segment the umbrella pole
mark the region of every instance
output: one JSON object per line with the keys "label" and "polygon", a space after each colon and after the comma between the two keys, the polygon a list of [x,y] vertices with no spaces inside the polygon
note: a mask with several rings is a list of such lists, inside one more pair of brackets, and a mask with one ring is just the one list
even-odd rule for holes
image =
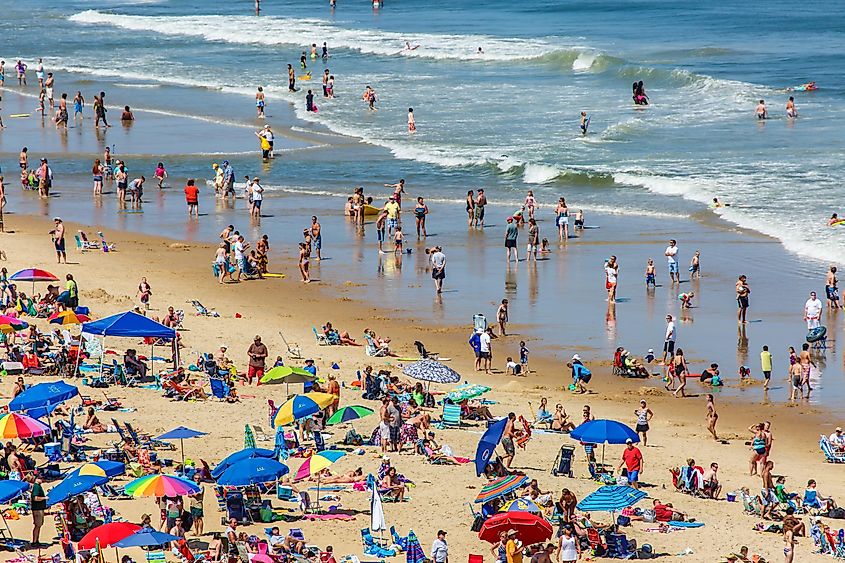
{"label": "umbrella pole", "polygon": [[184,444],[184,439],[180,439],[181,458],[182,462],[182,473],[184,476],[185,472],[185,465]]}
{"label": "umbrella pole", "polygon": [[151,364],[150,370],[153,377],[155,376],[155,372],[154,365],[155,359],[154,350],[155,346],[154,341],[151,345],[151,354],[150,358]]}

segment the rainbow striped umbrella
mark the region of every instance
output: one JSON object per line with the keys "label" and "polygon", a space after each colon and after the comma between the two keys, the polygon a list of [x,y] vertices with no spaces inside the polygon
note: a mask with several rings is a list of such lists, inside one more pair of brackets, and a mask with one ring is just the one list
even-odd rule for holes
{"label": "rainbow striped umbrella", "polygon": [[29,324],[20,319],[5,315],[0,315],[0,332],[6,334],[10,334],[14,332],[28,328]]}
{"label": "rainbow striped umbrella", "polygon": [[17,413],[8,413],[0,417],[0,435],[3,438],[19,438],[23,439],[27,438],[40,437],[50,432],[49,427],[40,421],[29,416]]}
{"label": "rainbow striped umbrella", "polygon": [[334,402],[336,396],[326,393],[313,392],[302,395],[296,395],[288,400],[280,406],[274,417],[274,426],[277,427],[289,424],[297,420],[314,414],[326,408]]}
{"label": "rainbow striped umbrella", "polygon": [[325,451],[317,453],[306,459],[297,472],[295,476],[295,480],[300,480],[316,474],[330,466],[340,458],[344,456],[344,452],[336,450],[325,450]]}
{"label": "rainbow striped umbrella", "polygon": [[178,496],[195,494],[199,491],[199,487],[193,482],[174,476],[159,474],[146,476],[136,479],[125,486],[125,493],[134,497],[151,496],[157,497],[166,496]]}
{"label": "rainbow striped umbrella", "polygon": [[23,281],[32,282],[32,294],[35,290],[35,282],[50,282],[59,281],[57,277],[48,271],[36,268],[29,268],[18,271],[9,277],[9,280],[18,282]]}
{"label": "rainbow striped umbrella", "polygon": [[527,475],[510,475],[502,477],[490,482],[483,487],[475,500],[475,503],[484,503],[490,500],[506,494],[518,488],[528,481]]}
{"label": "rainbow striped umbrella", "polygon": [[85,322],[89,322],[90,318],[86,315],[82,314],[77,314],[71,310],[65,310],[53,314],[49,318],[50,324],[66,325],[81,324]]}

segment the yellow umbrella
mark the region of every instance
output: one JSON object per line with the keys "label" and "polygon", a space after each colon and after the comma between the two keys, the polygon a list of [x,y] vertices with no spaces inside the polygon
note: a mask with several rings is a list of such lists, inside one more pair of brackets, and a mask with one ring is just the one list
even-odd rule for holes
{"label": "yellow umbrella", "polygon": [[280,406],[274,417],[274,427],[283,426],[316,413],[326,408],[334,402],[336,396],[326,393],[313,392],[302,395],[295,395]]}

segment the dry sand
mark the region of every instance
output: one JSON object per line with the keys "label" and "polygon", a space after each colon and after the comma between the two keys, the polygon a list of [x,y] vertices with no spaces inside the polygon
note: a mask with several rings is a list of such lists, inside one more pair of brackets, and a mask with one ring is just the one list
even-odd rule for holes
{"label": "dry sand", "polygon": [[[669,502],[705,524],[703,528],[666,534],[644,533],[645,524],[637,523],[627,533],[641,543],[651,543],[657,553],[676,554],[690,546],[695,553],[684,560],[713,562],[744,544],[773,562],[782,558],[781,536],[752,531],[758,519],[742,514],[742,504],[693,499],[672,490],[669,470],[693,456],[702,467],[718,460],[725,493],[745,486],[760,489],[759,477],[748,477],[748,426],[763,419],[773,421],[775,474],[788,475],[787,489],[801,491],[808,478],[818,479],[820,491],[839,499],[845,497],[840,467],[826,464],[817,444],[819,433],[830,433],[837,424],[820,411],[806,406],[786,407],[738,402],[719,402],[719,433],[728,443],[714,442],[707,434],[704,417],[706,389],[691,381],[688,388],[697,396],[678,400],[653,387],[613,377],[607,368],[595,365],[591,394],[575,396],[562,387],[570,381],[565,367],[532,356],[532,374],[521,379],[499,373],[489,376],[474,372],[466,340],[469,327],[427,326],[393,319],[390,312],[358,304],[354,286],[302,285],[293,262],[271,269],[288,273],[288,278],[221,286],[209,275],[213,247],[122,233],[110,233],[120,252],[110,254],[69,252],[73,264],[56,266],[47,232],[52,224],[45,220],[6,215],[6,229],[15,231],[0,236],[0,244],[10,259],[0,264],[12,272],[25,267],[42,267],[62,277],[70,271],[78,281],[83,302],[97,318],[131,308],[140,276],[146,276],[153,288],[152,315],[163,315],[168,305],[186,309],[183,358],[191,362],[198,352],[214,352],[221,343],[229,345],[229,356],[241,366],[246,364],[246,350],[254,334],[261,334],[273,357],[285,352],[279,333],[301,345],[306,356],[313,357],[324,376],[334,361],[341,366],[339,378],[349,384],[362,366],[393,363],[364,356],[363,348],[316,346],[310,327],[331,320],[335,326],[358,337],[366,326],[391,337],[399,355],[414,355],[412,341],[423,340],[427,347],[453,359],[450,365],[469,381],[492,385],[493,413],[501,416],[512,410],[529,418],[528,402],[537,407],[542,396],[563,403],[568,413],[577,416],[583,404],[590,404],[595,416],[635,423],[633,411],[642,395],[655,413],[642,475],[650,496]],[[451,561],[464,561],[468,554],[481,553],[490,561],[489,546],[469,530],[472,522],[469,507],[483,483],[471,466],[434,466],[408,453],[392,456],[396,467],[416,483],[406,504],[385,504],[386,520],[402,534],[413,528],[427,553],[438,527],[448,531]],[[181,424],[210,433],[206,437],[186,442],[186,456],[212,463],[243,446],[244,424],[267,425],[267,399],[284,400],[284,387],[239,388],[243,402],[233,405],[216,402],[173,402],[148,389],[109,388],[107,392],[138,411],[114,414],[119,421],[127,420],[154,435]],[[566,486],[581,499],[598,487],[589,479],[582,448],[576,448],[575,478],[553,477],[549,471],[560,445],[574,443],[567,437],[539,433],[518,453],[514,465],[556,496]],[[298,522],[310,543],[334,546],[336,555],[362,554],[359,529],[370,525],[367,514],[348,522]],[[471,457],[483,428],[472,423],[463,429],[437,431],[439,441],[452,447],[456,455]],[[153,499],[110,502],[124,520],[137,521],[142,513],[156,511]],[[377,450],[369,447],[365,456],[346,456],[337,463],[338,472],[360,467],[374,473],[378,465]],[[206,492],[206,532],[223,530],[212,493]],[[343,508],[366,511],[369,497],[363,493],[340,493]],[[197,299],[220,313],[220,318],[194,317],[189,299]],[[801,537],[795,561],[819,560],[809,539]],[[30,517],[10,523],[17,537],[29,538]],[[91,446],[102,447],[117,439],[115,434],[89,435]],[[342,394],[342,404],[369,404],[347,388]],[[359,432],[367,436],[376,423],[373,417],[354,423]],[[138,343],[110,338],[107,347],[121,351]],[[623,447],[607,446],[607,457],[616,464]],[[48,518],[42,537],[52,537],[53,525]],[[10,396],[12,381],[1,382],[4,395]],[[493,358],[495,367],[502,368],[505,360],[500,353]],[[254,525],[248,531],[262,537],[262,525]],[[85,394],[100,396],[100,390],[82,389]],[[301,461],[291,459],[292,474]],[[80,227],[67,223],[68,234]],[[342,438],[344,430],[338,429],[334,439]],[[607,515],[595,515],[596,520],[607,521]],[[143,560],[140,550],[132,555]]]}

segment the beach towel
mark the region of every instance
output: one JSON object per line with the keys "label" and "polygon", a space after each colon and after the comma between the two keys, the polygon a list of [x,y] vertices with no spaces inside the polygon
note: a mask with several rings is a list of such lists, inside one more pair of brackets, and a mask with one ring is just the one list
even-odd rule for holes
{"label": "beach towel", "polygon": [[669,521],[669,525],[673,527],[680,528],[696,528],[703,527],[705,523],[699,522],[695,522],[673,521]]}
{"label": "beach towel", "polygon": [[304,519],[309,520],[333,520],[348,521],[355,520],[355,516],[347,514],[308,514],[304,516]]}

